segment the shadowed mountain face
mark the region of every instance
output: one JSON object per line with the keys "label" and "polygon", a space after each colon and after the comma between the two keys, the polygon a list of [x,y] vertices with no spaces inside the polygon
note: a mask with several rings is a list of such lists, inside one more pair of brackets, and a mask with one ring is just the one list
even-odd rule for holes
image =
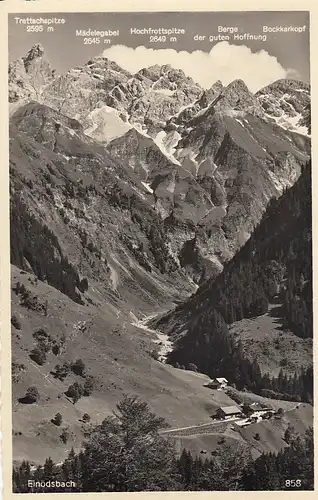
{"label": "shadowed mountain face", "polygon": [[[191,290],[193,286],[170,254],[167,237],[163,222],[153,207],[153,197],[135,174],[113,159],[102,146],[84,134],[82,127],[78,122],[34,101],[17,110],[11,119],[10,160],[12,212],[12,232],[16,229],[18,219],[25,230],[24,238],[28,241],[32,236],[27,234],[27,222],[20,219],[34,217],[40,229],[47,226],[57,239],[62,250],[62,255],[72,263],[79,274],[84,276],[94,285],[95,293],[105,298],[123,300],[127,307],[139,309],[157,307],[182,291]],[[47,276],[49,261],[41,263],[41,239],[22,243],[18,238],[12,241],[12,253],[23,252],[19,262],[12,262],[36,273],[42,263],[46,270],[42,272]],[[30,252],[34,263],[30,264]]]}
{"label": "shadowed mountain face", "polygon": [[[267,390],[294,395],[312,401],[312,368],[307,372],[308,380],[301,382],[299,387],[305,388],[303,393],[292,380],[300,374],[304,375],[304,366],[312,366],[313,307],[312,296],[312,271],[311,166],[309,162],[294,185],[277,200],[270,202],[264,216],[248,241],[224,267],[222,273],[215,278],[205,282],[190,299],[152,324],[169,334],[174,341],[174,348],[167,358],[170,362],[179,366],[194,363],[200,371],[211,376],[223,374],[239,388],[245,387],[264,396]],[[269,381],[275,373],[279,375],[277,381]],[[283,379],[287,372],[292,374],[288,381]],[[267,373],[268,362],[271,368]],[[282,358],[277,362],[278,354]]]}
{"label": "shadowed mountain face", "polygon": [[[174,234],[179,235],[175,251],[178,256],[189,236],[183,232],[185,227],[195,236],[198,253],[219,265],[229,258],[248,238],[254,226],[260,219],[270,199],[281,194],[283,189],[292,185],[299,176],[301,165],[308,159],[310,150],[310,141],[308,137],[286,131],[253,114],[237,112],[231,109],[217,110],[213,106],[204,114],[198,114],[190,120],[191,126],[160,132],[154,141],[135,131],[114,140],[107,146],[108,151],[141,176],[144,182],[148,183],[154,194],[157,208],[169,224],[169,229],[172,233],[171,240],[176,241]],[[196,275],[196,281],[201,277]]]}

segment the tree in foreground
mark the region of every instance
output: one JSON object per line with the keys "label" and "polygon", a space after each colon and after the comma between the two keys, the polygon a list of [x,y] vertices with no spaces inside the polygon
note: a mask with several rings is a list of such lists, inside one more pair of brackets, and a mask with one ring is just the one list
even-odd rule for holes
{"label": "tree in foreground", "polygon": [[75,383],[71,385],[68,389],[65,394],[69,397],[72,398],[74,404],[80,399],[84,392],[83,386],[82,385],[75,382]]}
{"label": "tree in foreground", "polygon": [[82,359],[78,358],[72,365],[72,368],[73,372],[77,375],[83,376],[84,374],[85,368],[85,364]]}
{"label": "tree in foreground", "polygon": [[83,480],[83,491],[166,491],[178,489],[175,465],[174,446],[159,434],[160,429],[167,427],[164,419],[153,414],[146,403],[133,396],[125,396],[123,400],[118,404],[113,416],[106,418],[101,424],[93,428],[89,438],[85,444],[84,453],[86,468]]}
{"label": "tree in foreground", "polygon": [[[112,416],[108,417],[99,425],[90,427],[87,432],[87,441],[83,443],[83,449],[77,454],[72,449],[62,465],[54,465],[51,459],[47,459],[43,467],[39,466],[35,471],[30,471],[30,465],[26,462],[13,469],[13,482],[14,492],[30,492],[27,480],[56,479],[63,481],[73,480],[75,484],[63,491],[94,492],[163,491],[184,490],[193,491],[278,490],[313,490],[313,432],[310,428],[303,437],[291,433],[288,446],[276,454],[271,453],[263,454],[253,462],[249,448],[238,443],[234,449],[232,444],[223,443],[211,454],[212,458],[203,460],[198,457],[193,457],[189,451],[183,450],[180,459],[176,458],[173,443],[161,437],[160,430],[167,427],[165,420],[151,412],[147,404],[132,396],[125,396]],[[68,431],[64,429],[65,435],[64,444],[68,439]]]}
{"label": "tree in foreground", "polygon": [[44,350],[38,347],[37,347],[33,349],[30,354],[30,358],[34,361],[39,365],[41,366],[45,364],[46,360],[46,354]]}

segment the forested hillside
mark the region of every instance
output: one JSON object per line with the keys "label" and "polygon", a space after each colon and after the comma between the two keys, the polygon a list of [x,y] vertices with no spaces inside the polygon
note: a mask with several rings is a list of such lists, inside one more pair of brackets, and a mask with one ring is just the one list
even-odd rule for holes
{"label": "forested hillside", "polygon": [[206,285],[207,290],[213,285],[212,303],[223,316],[228,324],[244,317],[257,316],[267,311],[269,300],[280,292],[284,303],[284,314],[289,327],[293,329],[295,334],[302,337],[312,337],[312,286],[311,265],[312,259],[311,236],[311,166],[307,165],[304,169],[303,174],[293,187],[286,191],[280,199],[271,201],[261,222],[256,228],[247,244],[236,255],[220,276],[212,283]]}
{"label": "forested hillside", "polygon": [[186,366],[190,363],[197,365],[198,369],[212,376],[220,375],[225,376],[240,387],[246,387],[255,391],[272,391],[285,396],[289,395],[310,401],[312,396],[312,369],[302,370],[293,376],[288,376],[282,372],[275,378],[261,372],[256,359],[253,363],[244,357],[240,344],[233,341],[229,334],[228,325],[240,319],[263,315],[268,309],[268,302],[278,297],[283,304],[282,313],[287,326],[299,337],[312,337],[311,206],[311,166],[309,162],[303,169],[302,175],[297,182],[278,199],[271,202],[264,216],[247,243],[225,267],[223,272],[216,279],[208,281],[190,300],[159,321],[160,327],[178,333],[187,329],[187,333],[176,339],[175,348],[169,357],[169,362]]}
{"label": "forested hillside", "polygon": [[229,263],[218,277],[205,283],[198,291],[193,299],[179,308],[186,309],[194,307],[196,311],[207,307],[213,307],[221,313],[225,320],[229,324],[245,317],[257,316],[267,311],[269,300],[280,292],[284,300],[286,321],[296,334],[302,337],[312,337],[312,270],[311,265],[312,259],[311,236],[311,166],[310,162],[304,168],[301,176],[294,186],[284,192],[281,197],[270,202],[265,214],[248,241]]}

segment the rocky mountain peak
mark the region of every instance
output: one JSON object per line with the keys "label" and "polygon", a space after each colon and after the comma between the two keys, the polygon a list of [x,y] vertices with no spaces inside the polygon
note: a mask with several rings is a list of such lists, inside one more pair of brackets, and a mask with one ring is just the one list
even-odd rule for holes
{"label": "rocky mountain peak", "polygon": [[44,47],[38,43],[31,47],[27,54],[9,65],[9,101],[11,102],[22,101],[39,100],[44,87],[54,79],[55,71],[45,57]]}
{"label": "rocky mountain peak", "polygon": [[248,88],[244,81],[241,79],[236,79],[226,86],[225,88],[221,89],[220,96],[221,98],[217,104],[216,109],[221,110],[226,112],[228,110],[233,111],[239,111],[251,113],[255,115],[262,116],[263,113],[260,105],[257,99],[254,95]]}
{"label": "rocky mountain peak", "polygon": [[123,74],[128,77],[129,77],[133,76],[127,71],[120,66],[114,61],[108,58],[101,53],[96,56],[92,59],[85,63],[84,68],[89,70],[93,70],[99,68],[105,70],[109,70],[117,72]]}
{"label": "rocky mountain peak", "polygon": [[27,68],[31,61],[40,58],[44,56],[44,47],[39,43],[35,44],[34,44],[28,52],[26,56],[23,58],[25,63],[26,68]]}
{"label": "rocky mountain peak", "polygon": [[289,91],[293,90],[300,91],[310,92],[310,85],[309,83],[294,79],[280,79],[259,90],[256,94],[256,96],[260,96],[267,92],[279,91],[283,92],[284,91]]}
{"label": "rocky mountain peak", "polygon": [[235,105],[239,101],[247,99],[252,101],[253,97],[253,93],[249,91],[247,86],[244,81],[240,79],[236,79],[226,86],[226,88],[222,91],[225,97],[231,105]]}
{"label": "rocky mountain peak", "polygon": [[172,66],[168,64],[164,65],[155,64],[147,68],[142,68],[142,69],[138,71],[136,75],[141,75],[153,81],[157,81],[160,77],[165,76],[166,76],[169,71],[173,70]]}
{"label": "rocky mountain peak", "polygon": [[136,75],[141,75],[146,78],[154,82],[155,82],[162,78],[165,78],[171,82],[178,82],[183,80],[186,81],[192,81],[192,79],[186,76],[185,72],[181,69],[174,68],[169,64],[163,65],[159,65],[158,64],[145,68],[141,69]]}
{"label": "rocky mountain peak", "polygon": [[209,93],[212,92],[220,92],[225,88],[220,80],[215,81],[213,84],[207,92]]}
{"label": "rocky mountain peak", "polygon": [[207,90],[204,91],[201,96],[199,101],[198,102],[201,108],[204,108],[210,105],[216,98],[217,97],[223,95],[223,91],[224,89],[223,85],[220,80],[218,80]]}
{"label": "rocky mountain peak", "polygon": [[310,132],[310,126],[306,117],[310,116],[308,112],[310,108],[310,84],[299,80],[284,79],[280,79],[258,91],[255,95],[262,108],[265,118],[288,130],[293,130],[307,136]]}

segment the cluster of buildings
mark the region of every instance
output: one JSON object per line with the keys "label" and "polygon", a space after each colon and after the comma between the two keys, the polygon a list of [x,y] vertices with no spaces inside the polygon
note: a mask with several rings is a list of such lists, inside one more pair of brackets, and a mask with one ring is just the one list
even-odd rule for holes
{"label": "cluster of buildings", "polygon": [[[248,404],[219,407],[216,411],[213,417],[216,418],[226,420],[236,418],[248,418],[252,421],[257,421],[258,418],[274,413],[273,409],[265,407],[259,403],[255,402],[255,403]],[[227,387],[228,383],[227,379],[223,377],[215,378],[206,383],[204,386],[216,390],[223,390]]]}
{"label": "cluster of buildings", "polygon": [[215,378],[211,380],[208,383],[204,384],[205,387],[217,390],[222,390],[226,388],[228,384],[228,382],[226,378]]}
{"label": "cluster of buildings", "polygon": [[215,413],[213,417],[225,420],[230,419],[242,417],[241,418],[259,419],[257,418],[262,417],[270,413],[273,414],[274,410],[270,408],[262,406],[260,403],[255,402],[250,404],[245,404],[241,406],[231,406],[219,407]]}

